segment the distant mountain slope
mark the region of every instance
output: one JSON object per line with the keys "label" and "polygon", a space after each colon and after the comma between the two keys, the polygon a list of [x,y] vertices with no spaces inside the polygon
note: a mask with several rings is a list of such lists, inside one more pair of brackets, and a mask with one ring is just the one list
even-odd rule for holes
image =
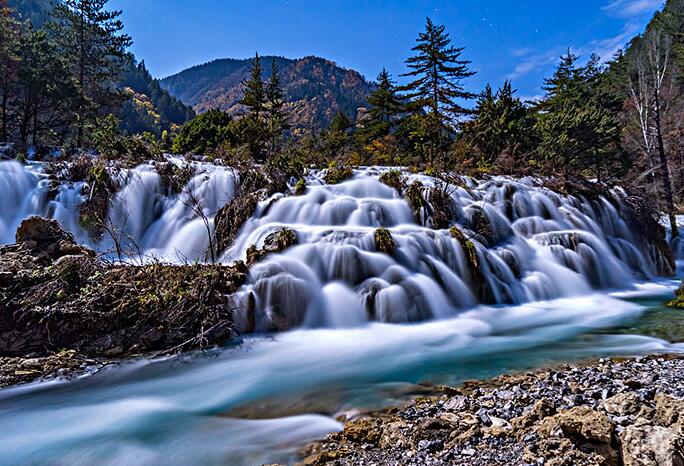
{"label": "distant mountain slope", "polygon": [[[318,57],[310,56],[299,59],[289,59],[281,57],[265,56],[262,60],[263,76],[266,81],[270,72],[271,61],[275,59],[278,65],[286,97],[290,123],[293,127],[319,129],[327,126],[337,112],[341,110],[351,118],[355,120],[358,109],[367,105],[366,98],[373,86],[358,72],[341,68],[331,61]],[[215,108],[239,115],[245,109],[238,103],[242,96],[241,82],[248,74],[250,59],[222,59],[193,67],[174,75],[161,80],[161,85],[171,94],[200,112]]]}
{"label": "distant mountain slope", "polygon": [[144,62],[136,63],[135,58],[131,55],[129,60],[126,64],[119,85],[128,98],[123,104],[120,115],[122,129],[132,134],[150,132],[159,136],[163,130],[172,130],[193,118],[196,114],[191,108],[172,96],[165,90],[161,88],[158,80],[154,79],[146,68]]}

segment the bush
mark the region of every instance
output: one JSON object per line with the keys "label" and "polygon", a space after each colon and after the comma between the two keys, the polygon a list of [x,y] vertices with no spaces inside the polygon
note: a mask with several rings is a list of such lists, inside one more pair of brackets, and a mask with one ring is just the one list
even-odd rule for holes
{"label": "bush", "polygon": [[178,135],[173,142],[173,152],[177,154],[194,153],[199,154],[203,154],[218,147],[223,143],[228,142],[233,145],[237,142],[235,131],[234,121],[230,114],[214,109],[198,116],[189,122],[183,125]]}
{"label": "bush", "polygon": [[340,165],[333,161],[329,165],[325,175],[324,181],[328,184],[337,184],[350,178],[353,176],[353,171],[351,167]]}

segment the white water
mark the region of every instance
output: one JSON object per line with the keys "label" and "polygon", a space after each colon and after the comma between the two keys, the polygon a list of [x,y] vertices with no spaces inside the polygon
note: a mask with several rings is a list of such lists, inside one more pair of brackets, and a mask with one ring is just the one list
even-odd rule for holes
{"label": "white water", "polygon": [[[297,232],[298,244],[255,265],[239,297],[245,304],[253,293],[256,331],[292,328],[287,333],[249,337],[241,345],[201,356],[165,361],[140,361],[74,382],[42,384],[0,391],[0,464],[257,464],[290,459],[297,446],[341,427],[329,415],[336,410],[381,402],[404,384],[421,381],[452,382],[555,361],[601,355],[677,351],[683,348],[650,337],[591,333],[635,321],[645,308],[622,299],[656,295],[662,300],[676,285],[676,281],[656,281],[654,249],[633,236],[617,208],[621,201],[594,204],[537,187],[533,179],[462,180],[463,186],[449,188],[454,212],[451,222],[473,239],[485,286],[478,288],[461,244],[446,230],[433,230],[427,209],[416,223],[409,207],[394,190],[378,182],[379,169],[365,169],[341,185],[325,186],[319,173],[310,175],[308,193],[299,197],[277,196],[264,202],[242,230],[234,246],[223,254],[222,262],[243,258],[249,245],[261,245],[268,234],[284,226]],[[166,194],[152,165],[145,165],[117,174],[120,186],[109,210],[113,224],[125,240],[128,253],[176,262],[204,260],[209,239],[202,219],[189,207],[189,194],[198,199],[212,229],[214,215],[235,193],[235,176],[230,169],[196,163],[197,174],[181,195]],[[62,183],[54,200],[48,200],[50,183],[39,165],[24,167],[15,162],[0,162],[0,243],[12,243],[15,227],[29,214],[54,217],[81,241],[102,252],[111,252],[111,238],[93,239],[79,226],[78,207],[90,190],[82,183]],[[389,229],[398,247],[392,257],[375,251],[374,232],[380,225]],[[260,420],[241,419],[237,411],[262,407]],[[237,313],[235,322],[247,331],[248,305]],[[431,187],[437,182],[428,176],[406,175]],[[491,234],[478,236],[483,223]]]}
{"label": "white water", "polygon": [[[209,244],[208,233],[201,217],[193,210],[194,198],[209,222],[209,227],[213,232],[213,218],[218,210],[233,197],[237,179],[232,170],[212,165],[195,163],[196,174],[180,194],[172,195],[166,193],[159,176],[152,165],[143,165],[130,170],[122,170],[114,174],[120,188],[111,201],[107,222],[111,222],[113,233],[104,233],[102,238],[92,239],[79,224],[79,207],[91,192],[84,182],[59,184],[55,199],[49,199],[50,181],[44,173],[40,164],[25,166],[13,161],[0,163],[0,245],[14,242],[14,233],[21,220],[32,215],[37,215],[55,218],[81,242],[90,246],[100,252],[112,254],[114,249],[114,235],[128,255],[134,258],[139,254],[149,259],[154,258],[175,262],[203,260]],[[171,163],[181,163],[173,158]]]}
{"label": "white water", "polygon": [[[392,189],[377,180],[383,169],[368,169],[357,171],[354,179],[337,185],[322,185],[320,173],[310,175],[308,193],[299,197],[277,195],[263,203],[242,230],[234,246],[223,255],[222,262],[244,258],[246,249],[253,244],[260,246],[270,233],[285,226],[298,232],[298,244],[279,255],[271,256],[252,268],[250,282],[239,294],[244,304],[251,293],[256,309],[243,305],[236,322],[256,322],[256,330],[242,325],[239,331],[288,329],[302,326],[321,327],[358,325],[368,320],[396,323],[451,318],[479,303],[514,304],[585,295],[597,289],[626,289],[638,278],[655,277],[655,250],[632,235],[617,208],[623,193],[615,189],[616,204],[603,200],[596,204],[570,196],[562,196],[538,186],[533,179],[496,178],[483,182],[463,177],[461,186],[447,186],[453,205],[452,223],[472,239],[477,251],[481,279],[472,271],[461,244],[447,231],[428,228],[432,221],[428,209],[421,212],[421,225],[415,221],[408,204]],[[181,194],[167,195],[152,164],[116,173],[120,188],[110,203],[109,218],[116,236],[131,259],[152,257],[173,262],[205,261],[215,213],[234,196],[237,176],[228,168],[194,162],[196,173]],[[16,162],[0,162],[0,193],[5,201],[0,208],[0,243],[11,243],[17,224],[28,215],[52,216],[81,241],[102,252],[113,252],[112,234],[92,240],[79,225],[78,207],[90,190],[84,183],[61,183],[54,200],[48,200],[49,182],[38,165],[24,167]],[[397,246],[393,257],[377,252],[373,236],[377,227],[388,227]],[[407,174],[409,181],[421,181],[426,188],[438,183],[433,177]],[[208,222],[208,227],[192,208],[191,199],[196,200]],[[171,163],[186,163],[172,158]]]}
{"label": "white water", "polygon": [[[410,325],[372,323],[350,329],[309,329],[283,333],[270,338],[250,338],[238,347],[195,359],[132,363],[76,382],[43,384],[0,391],[0,417],[3,421],[3,434],[0,438],[0,464],[43,464],[70,465],[115,464],[119,465],[256,464],[273,461],[289,461],[300,445],[341,427],[327,415],[316,414],[322,405],[330,411],[374,404],[373,399],[392,397],[405,383],[418,381],[451,382],[525,368],[554,361],[613,354],[634,354],[684,350],[663,341],[639,336],[584,335],[590,330],[609,327],[635,319],[644,309],[640,306],[598,293],[582,297],[503,308],[479,307],[454,319]],[[261,420],[234,417],[240,408],[260,414]],[[639,296],[662,292],[659,288],[639,290]],[[660,286],[672,290],[674,282]]]}

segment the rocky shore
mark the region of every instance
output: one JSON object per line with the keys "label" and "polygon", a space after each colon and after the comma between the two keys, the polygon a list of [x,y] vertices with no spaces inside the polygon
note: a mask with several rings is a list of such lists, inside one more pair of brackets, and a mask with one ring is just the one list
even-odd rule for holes
{"label": "rocky shore", "polygon": [[331,434],[325,439],[306,448],[302,453],[302,463],[310,465],[550,465],[681,466],[684,462],[684,358],[677,356],[653,356],[639,359],[604,359],[587,365],[566,365],[550,370],[502,376],[489,381],[468,382],[459,387],[441,387],[441,395],[416,399],[399,408],[390,408],[357,417],[347,421],[342,432]]}

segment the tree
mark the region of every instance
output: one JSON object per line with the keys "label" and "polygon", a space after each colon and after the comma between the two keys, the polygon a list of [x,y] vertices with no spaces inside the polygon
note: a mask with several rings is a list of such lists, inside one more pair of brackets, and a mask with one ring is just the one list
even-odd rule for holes
{"label": "tree", "polygon": [[605,167],[612,158],[612,154],[619,152],[619,125],[616,114],[606,102],[598,84],[598,77],[601,71],[598,57],[593,56],[584,67],[577,65],[578,58],[569,51],[563,56],[552,77],[545,80],[545,97],[538,105],[538,114],[536,128],[540,135],[540,153],[554,165],[561,168],[565,177],[588,170],[594,170],[594,175],[600,180],[605,173]]}
{"label": "tree", "polygon": [[173,143],[173,152],[177,154],[182,154],[190,152],[198,154],[204,154],[209,150],[217,147],[223,143],[235,144],[237,140],[235,133],[234,122],[233,118],[228,113],[215,109],[211,109],[205,113],[201,114],[183,126]]}
{"label": "tree", "polygon": [[[629,64],[629,90],[633,112],[637,115],[642,138],[642,149],[647,160],[659,173],[662,185],[661,197],[664,202],[669,219],[673,238],[679,236],[672,190],[668,157],[663,137],[665,117],[676,82],[676,70],[671,65],[671,38],[658,29],[649,30],[635,45],[637,48]],[[657,152],[657,165],[653,159],[653,151]]]}
{"label": "tree", "polygon": [[284,94],[280,80],[277,63],[274,58],[271,63],[271,74],[266,88],[267,112],[267,125],[270,138],[270,143],[269,152],[272,157],[277,151],[281,140],[282,140],[284,131],[288,129],[287,115],[284,110]]}
{"label": "tree", "polygon": [[258,119],[264,107],[265,101],[265,93],[262,78],[262,71],[259,54],[256,52],[255,57],[251,62],[249,72],[249,78],[245,78],[242,83],[244,95],[240,103],[248,107],[252,116],[256,119]]}
{"label": "tree", "polygon": [[40,141],[41,136],[61,130],[66,126],[70,118],[67,102],[74,92],[74,82],[69,78],[66,64],[57,52],[55,45],[44,30],[34,30],[30,25],[21,36],[19,49],[20,58],[14,90],[14,105],[19,133],[18,138],[23,147],[31,142],[36,146]]}
{"label": "tree", "polygon": [[109,0],[64,0],[55,6],[53,13],[53,20],[54,35],[69,66],[69,70],[76,84],[77,93],[74,103],[74,112],[76,131],[76,145],[81,148],[85,141],[85,130],[93,125],[101,108],[112,104],[118,95],[115,89],[126,55],[126,49],[132,42],[128,35],[121,33],[123,25],[120,19],[121,11],[108,11],[104,9]]}
{"label": "tree", "polygon": [[397,118],[404,110],[403,102],[398,93],[398,89],[387,70],[383,68],[377,77],[377,87],[368,97],[369,108],[367,117],[363,123],[363,127],[360,133],[362,139],[367,142],[389,135],[395,123]]}
{"label": "tree", "polygon": [[407,98],[412,99],[413,109],[420,111],[427,110],[427,124],[430,131],[430,145],[429,152],[430,160],[433,161],[437,151],[443,150],[444,132],[453,128],[459,118],[471,112],[462,106],[460,101],[472,99],[476,96],[465,90],[462,83],[464,79],[476,74],[467,67],[471,62],[460,59],[464,48],[457,48],[451,45],[451,40],[443,25],[436,25],[427,17],[425,31],[419,34],[416,46],[412,49],[417,54],[406,59],[406,65],[412,70],[402,75],[414,79],[403,88],[407,91]]}
{"label": "tree", "polygon": [[10,96],[11,92],[12,84],[16,76],[16,72],[19,60],[17,52],[19,39],[19,24],[13,19],[12,10],[8,8],[6,0],[0,0],[0,36],[3,40],[0,40],[0,141],[8,141],[9,137]]}
{"label": "tree", "polygon": [[515,96],[515,92],[510,81],[505,81],[501,88],[494,94],[491,87],[487,85],[478,99],[475,109],[476,118],[466,124],[463,133],[463,137],[477,148],[483,157],[482,161],[487,165],[494,163],[497,157],[505,153],[515,159],[521,154],[531,150],[533,135],[532,121],[528,110],[522,102]]}

